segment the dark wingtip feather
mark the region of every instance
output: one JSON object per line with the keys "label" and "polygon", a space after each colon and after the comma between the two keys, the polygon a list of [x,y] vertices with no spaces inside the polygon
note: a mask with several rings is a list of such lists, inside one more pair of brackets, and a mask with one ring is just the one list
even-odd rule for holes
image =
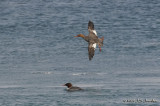
{"label": "dark wingtip feather", "polygon": [[94,30],[94,25],[92,21],[89,21],[88,24],[88,29]]}
{"label": "dark wingtip feather", "polygon": [[89,60],[93,60],[92,59],[94,55],[94,51],[95,53],[93,46],[92,48],[92,44],[90,44],[88,48],[88,52]]}
{"label": "dark wingtip feather", "polygon": [[89,61],[93,60],[91,59],[93,58],[89,57]]}

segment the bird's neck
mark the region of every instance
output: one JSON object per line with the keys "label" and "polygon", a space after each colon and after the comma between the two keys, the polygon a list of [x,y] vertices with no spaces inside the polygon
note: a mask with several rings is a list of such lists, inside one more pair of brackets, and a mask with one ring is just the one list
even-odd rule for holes
{"label": "bird's neck", "polygon": [[86,36],[82,34],[78,35],[84,39],[85,37]]}

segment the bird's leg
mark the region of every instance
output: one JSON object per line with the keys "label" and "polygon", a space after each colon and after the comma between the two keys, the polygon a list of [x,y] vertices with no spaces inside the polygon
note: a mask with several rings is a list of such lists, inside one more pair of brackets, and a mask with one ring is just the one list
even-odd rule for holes
{"label": "bird's leg", "polygon": [[99,45],[98,45],[100,53],[101,51],[101,46]]}

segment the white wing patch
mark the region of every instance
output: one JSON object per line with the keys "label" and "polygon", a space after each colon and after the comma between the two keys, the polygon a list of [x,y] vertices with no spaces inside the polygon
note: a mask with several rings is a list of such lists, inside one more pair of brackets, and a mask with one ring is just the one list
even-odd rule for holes
{"label": "white wing patch", "polygon": [[93,32],[97,37],[97,33],[96,30],[93,30]]}
{"label": "white wing patch", "polygon": [[[97,33],[96,30],[93,30],[93,32],[97,37]],[[92,47],[94,47],[95,50],[96,48],[96,43],[94,43]]]}
{"label": "white wing patch", "polygon": [[95,48],[93,49],[96,49],[96,43],[95,43],[91,46]]}

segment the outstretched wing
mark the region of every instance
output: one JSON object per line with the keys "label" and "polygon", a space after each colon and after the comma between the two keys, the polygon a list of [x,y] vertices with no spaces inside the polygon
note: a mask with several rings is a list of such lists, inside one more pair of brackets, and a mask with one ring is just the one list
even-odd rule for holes
{"label": "outstretched wing", "polygon": [[94,49],[93,43],[89,43],[88,48],[88,53],[89,59],[90,61],[93,57],[95,52],[95,47]]}
{"label": "outstretched wing", "polygon": [[94,30],[94,25],[92,21],[89,21],[88,24],[88,29],[93,30]]}
{"label": "outstretched wing", "polygon": [[93,38],[98,38],[97,35],[96,29],[95,31],[94,29],[94,25],[92,21],[90,21],[89,20],[88,25],[89,36]]}

